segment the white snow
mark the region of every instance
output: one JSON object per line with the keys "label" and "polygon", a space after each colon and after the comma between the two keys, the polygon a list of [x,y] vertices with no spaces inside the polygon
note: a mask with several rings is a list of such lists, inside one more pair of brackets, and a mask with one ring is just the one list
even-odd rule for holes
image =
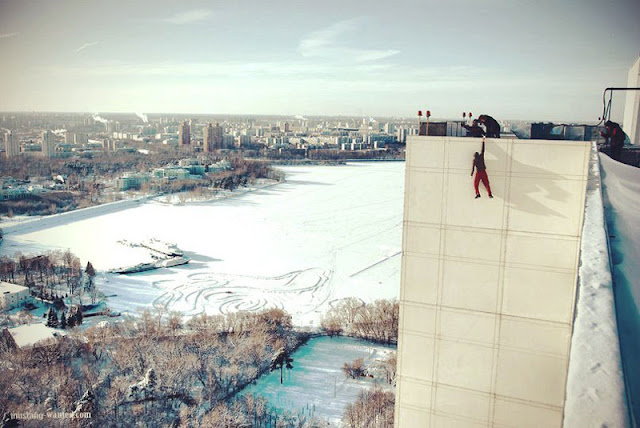
{"label": "white snow", "polygon": [[[340,166],[282,167],[287,175],[287,182],[231,198],[177,205],[164,203],[162,197],[141,202],[125,201],[19,224],[5,229],[5,242],[0,248],[0,255],[20,251],[27,253],[47,249],[69,249],[81,258],[83,265],[89,260],[100,272],[95,283],[109,297],[109,305],[116,311],[132,311],[157,305],[191,315],[205,311],[212,314],[242,309],[281,307],[292,313],[296,325],[317,325],[321,315],[333,299],[356,296],[368,301],[399,296],[399,290],[404,170],[404,162],[359,162]],[[106,274],[106,270],[151,260],[149,251],[122,245],[118,241],[140,242],[152,238],[176,244],[193,261],[188,265],[130,275]]]}
{"label": "white snow", "polygon": [[607,244],[597,153],[595,146],[592,151],[592,159],[587,194],[581,249],[579,276],[579,293],[574,324],[567,384],[564,425],[568,428],[575,427],[627,427],[627,408],[616,322],[612,284]]}
{"label": "white snow", "polygon": [[[319,337],[311,340],[291,356],[294,360],[292,364],[294,369],[284,371],[284,383],[280,385],[280,369],[276,370],[260,378],[257,383],[246,388],[242,393],[246,394],[250,393],[265,396],[273,406],[295,413],[303,412],[307,415],[313,415],[327,419],[333,424],[338,425],[347,404],[355,402],[360,391],[376,386],[376,382],[371,378],[346,379],[341,369],[346,362],[350,363],[359,358],[363,359],[365,367],[375,365],[376,360],[384,358],[393,348],[347,337]],[[394,390],[393,386],[383,382],[378,384],[382,389]]]}
{"label": "white snow", "polygon": [[601,153],[600,159],[603,176],[603,185],[613,267],[614,289],[619,336],[628,397],[630,405],[632,424],[640,419],[640,361],[638,357],[640,353],[640,169],[619,163]]}
{"label": "white snow", "polygon": [[12,336],[17,346],[21,348],[27,346],[31,346],[41,341],[53,338],[57,336],[66,335],[66,332],[49,327],[41,323],[36,323],[32,324],[24,325],[8,329],[9,332]]}

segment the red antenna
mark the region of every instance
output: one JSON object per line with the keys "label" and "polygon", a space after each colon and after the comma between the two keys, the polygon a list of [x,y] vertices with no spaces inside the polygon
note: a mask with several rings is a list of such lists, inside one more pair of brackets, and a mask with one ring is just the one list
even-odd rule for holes
{"label": "red antenna", "polygon": [[472,116],[472,112],[469,112],[469,118],[473,117]]}
{"label": "red antenna", "polygon": [[420,116],[422,116],[422,112],[420,109],[418,112],[418,116],[422,117]]}
{"label": "red antenna", "polygon": [[431,115],[431,113],[428,109],[426,112],[426,116],[428,119]]}
{"label": "red antenna", "polygon": [[464,111],[462,114],[463,119],[466,118],[466,114]]}

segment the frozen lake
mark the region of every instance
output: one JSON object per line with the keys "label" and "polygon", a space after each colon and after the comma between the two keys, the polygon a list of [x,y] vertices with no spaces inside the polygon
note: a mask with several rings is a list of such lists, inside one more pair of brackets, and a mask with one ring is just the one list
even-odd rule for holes
{"label": "frozen lake", "polygon": [[[188,316],[203,312],[214,314],[244,309],[253,310],[270,307],[283,308],[292,314],[297,325],[317,325],[320,316],[334,300],[355,296],[367,301],[399,297],[404,171],[405,162],[358,162],[339,166],[282,167],[288,177],[285,182],[227,199],[174,205],[166,203],[162,197],[125,209],[104,209],[93,215],[73,215],[40,221],[39,226],[32,230],[24,226],[8,228],[0,253],[32,253],[42,249],[69,249],[81,258],[83,265],[89,260],[100,272],[97,279],[98,286],[109,298],[109,304],[113,309],[126,312],[156,306],[181,312]],[[150,260],[149,251],[122,245],[119,241],[139,242],[151,238],[175,244],[193,260],[189,265],[129,275],[108,274],[106,270]]]}
{"label": "frozen lake", "polygon": [[[280,371],[276,370],[260,378],[255,385],[251,385],[241,392],[245,394],[251,393],[264,396],[275,407],[294,413],[302,413],[327,419],[336,424],[341,418],[346,406],[356,401],[358,394],[361,390],[374,387],[375,383],[372,379],[346,379],[341,369],[346,362],[351,362],[361,357],[367,367],[373,365],[376,359],[383,359],[391,351],[395,351],[395,347],[389,347],[362,340],[345,337],[321,337],[312,339],[291,356],[294,360],[292,370],[284,370],[284,383],[280,385]],[[379,382],[380,388],[394,390],[391,385]]]}

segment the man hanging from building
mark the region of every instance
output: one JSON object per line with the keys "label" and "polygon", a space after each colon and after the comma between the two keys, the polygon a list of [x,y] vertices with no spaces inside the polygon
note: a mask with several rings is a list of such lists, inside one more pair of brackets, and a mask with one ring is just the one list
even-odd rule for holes
{"label": "man hanging from building", "polygon": [[486,127],[486,136],[490,138],[500,138],[500,125],[493,117],[483,114],[478,117],[479,122]]}
{"label": "man hanging from building", "polygon": [[488,193],[489,198],[493,198],[490,186],[488,177],[486,171],[486,167],[484,158],[485,148],[485,139],[483,136],[482,144],[482,148],[481,153],[475,152],[471,174],[472,177],[475,169],[476,170],[476,174],[474,182],[474,186],[476,194],[476,199],[481,197],[479,190],[479,184],[481,180]]}
{"label": "man hanging from building", "polygon": [[622,149],[624,145],[625,138],[625,134],[624,132],[618,123],[610,121],[605,121],[605,131],[600,132],[601,135],[608,140],[610,151],[609,151],[611,158],[617,161],[621,160]]}

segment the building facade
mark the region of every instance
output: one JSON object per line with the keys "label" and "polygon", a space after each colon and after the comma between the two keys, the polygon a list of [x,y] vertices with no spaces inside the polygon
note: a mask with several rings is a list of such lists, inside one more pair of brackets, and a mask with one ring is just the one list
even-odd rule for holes
{"label": "building facade", "polygon": [[183,121],[179,126],[178,139],[178,143],[180,147],[187,146],[191,145],[191,129],[190,125],[188,121]]}
{"label": "building facade", "polygon": [[217,122],[215,126],[211,123],[204,127],[203,136],[203,152],[212,152],[223,148],[224,136],[223,129]]}
{"label": "building facade", "polygon": [[42,153],[44,157],[49,158],[53,157],[55,154],[55,134],[49,130],[47,130],[42,132]]}
{"label": "building facade", "polygon": [[17,156],[20,154],[20,146],[19,139],[12,131],[8,131],[4,133],[5,151],[5,155],[9,158]]}
{"label": "building facade", "polygon": [[488,198],[481,184],[481,198],[476,199],[470,172],[474,153],[481,150],[481,139],[469,138],[416,136],[408,138],[407,146],[399,332],[395,427],[417,428],[447,426],[500,427],[562,427],[562,422],[576,297],[579,256],[591,143],[570,141],[487,139],[485,158],[493,199]]}
{"label": "building facade", "polygon": [[[623,129],[630,139],[632,144],[640,144],[640,91],[628,91],[626,95],[623,125]],[[628,75],[627,87],[632,88],[640,88],[640,58],[639,56],[630,69]]]}
{"label": "building facade", "polygon": [[26,287],[6,282],[0,281],[0,310],[7,310],[24,304],[30,297],[29,289]]}

